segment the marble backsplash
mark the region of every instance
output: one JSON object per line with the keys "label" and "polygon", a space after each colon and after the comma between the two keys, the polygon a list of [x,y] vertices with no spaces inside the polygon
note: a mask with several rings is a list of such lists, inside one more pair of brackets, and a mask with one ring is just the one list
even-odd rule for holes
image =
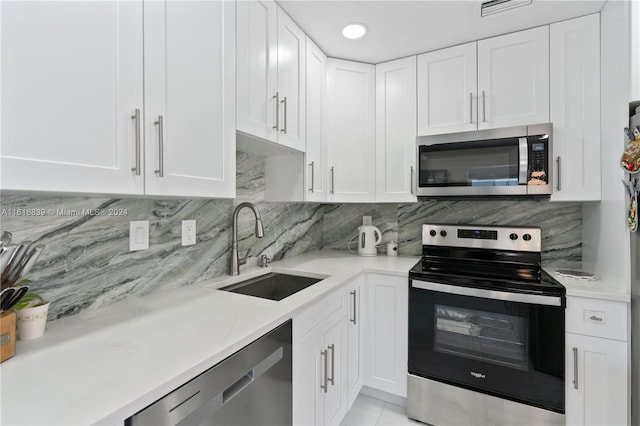
{"label": "marble backsplash", "polygon": [[[432,201],[409,204],[347,204],[269,203],[264,201],[264,159],[238,151],[237,156],[237,197],[233,199],[174,199],[67,197],[40,195],[1,195],[0,209],[6,213],[14,209],[54,209],[57,213],[44,216],[19,216],[4,214],[0,216],[0,229],[12,232],[16,242],[28,240],[48,246],[27,278],[33,280],[33,289],[50,301],[49,321],[111,304],[132,296],[142,296],[167,288],[184,286],[229,273],[233,208],[243,201],[253,202],[262,214],[266,237],[257,240],[253,235],[254,225],[253,214],[246,208],[239,214],[239,251],[242,258],[251,247],[251,263],[263,253],[275,260],[323,248],[347,250],[347,243],[355,235],[364,215],[370,215],[383,234],[383,243],[393,240],[399,242],[400,255],[420,255],[420,228],[423,223],[442,223],[536,225],[543,229],[543,263],[559,267],[581,267],[582,207],[580,203],[552,203],[542,200],[502,201]],[[150,229],[149,250],[129,252],[129,222],[133,220],[148,220]],[[181,246],[181,220],[196,219],[197,245]],[[76,213],[95,208],[121,210],[122,216],[90,216]]]}
{"label": "marble backsplash", "polygon": [[[341,204],[325,206],[324,219],[323,247],[346,250],[349,242],[356,234],[358,226],[362,224],[362,215],[372,216],[373,224],[379,228],[383,235],[383,245],[392,240],[398,242],[399,254],[419,256],[421,252],[421,225],[426,223],[529,226],[541,227],[542,234],[542,260],[544,265],[556,267],[579,268],[581,264],[582,240],[582,203],[552,203],[547,200],[497,200],[445,201],[441,200],[402,204]],[[387,253],[384,246],[379,248],[379,254]],[[355,250],[355,240],[350,247]]]}
{"label": "marble backsplash", "polygon": [[[256,262],[259,255],[264,254],[275,260],[322,248],[323,206],[318,204],[264,202],[264,160],[260,157],[237,152],[237,197],[233,199],[171,199],[72,197],[3,195],[0,199],[0,208],[6,212],[16,209],[54,209],[58,213],[39,217],[0,215],[0,229],[10,231],[17,242],[30,240],[38,244],[45,244],[46,248],[27,278],[33,281],[33,289],[50,301],[49,320],[76,314],[81,311],[108,305],[128,297],[145,295],[166,288],[183,286],[228,273],[229,267],[233,208],[243,201],[253,202],[260,211],[265,229],[265,238],[257,239],[253,236],[254,226],[253,212],[244,208],[239,215],[239,249],[241,258],[251,246],[251,262]],[[134,220],[149,220],[149,249],[129,252],[129,222]],[[197,243],[191,246],[181,247],[181,220],[196,219]],[[76,213],[95,208],[121,210],[122,216],[90,216]]]}

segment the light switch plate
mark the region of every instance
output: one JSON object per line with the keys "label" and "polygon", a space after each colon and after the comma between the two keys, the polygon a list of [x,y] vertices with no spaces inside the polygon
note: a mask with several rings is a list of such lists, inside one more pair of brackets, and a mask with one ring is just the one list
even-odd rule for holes
{"label": "light switch plate", "polygon": [[144,250],[149,248],[149,221],[130,221],[130,236],[129,247],[130,251]]}
{"label": "light switch plate", "polygon": [[196,220],[182,220],[182,246],[187,246],[196,244]]}

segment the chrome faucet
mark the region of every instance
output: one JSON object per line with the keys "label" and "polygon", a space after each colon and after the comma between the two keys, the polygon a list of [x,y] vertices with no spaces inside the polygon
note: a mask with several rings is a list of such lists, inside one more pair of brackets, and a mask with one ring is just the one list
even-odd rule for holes
{"label": "chrome faucet", "polygon": [[235,276],[240,274],[240,265],[247,263],[247,258],[240,259],[238,252],[238,234],[237,230],[238,226],[237,223],[240,210],[245,207],[250,208],[253,212],[256,218],[255,229],[255,236],[261,239],[264,235],[264,230],[259,211],[257,209],[252,203],[247,202],[243,202],[236,207],[233,214],[233,228],[232,232],[233,234],[231,258],[230,275]]}

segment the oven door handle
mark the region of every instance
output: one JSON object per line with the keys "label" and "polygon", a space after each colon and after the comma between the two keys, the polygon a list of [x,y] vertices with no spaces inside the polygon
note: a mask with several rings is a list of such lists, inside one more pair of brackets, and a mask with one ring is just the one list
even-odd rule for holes
{"label": "oven door handle", "polygon": [[508,292],[475,288],[450,285],[416,280],[412,280],[411,287],[419,289],[428,290],[459,295],[477,297],[489,299],[501,300],[509,302],[516,302],[540,305],[559,306],[563,306],[561,297],[555,296],[549,296],[521,293]]}

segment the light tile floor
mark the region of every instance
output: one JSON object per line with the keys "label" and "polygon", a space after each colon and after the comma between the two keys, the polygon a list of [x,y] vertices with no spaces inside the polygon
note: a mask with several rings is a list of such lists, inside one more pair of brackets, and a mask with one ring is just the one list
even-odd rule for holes
{"label": "light tile floor", "polygon": [[362,426],[385,425],[395,425],[399,426],[410,425],[421,425],[422,423],[409,419],[406,414],[406,408],[368,396],[360,394],[357,398],[352,407],[345,416],[341,424],[343,426]]}

